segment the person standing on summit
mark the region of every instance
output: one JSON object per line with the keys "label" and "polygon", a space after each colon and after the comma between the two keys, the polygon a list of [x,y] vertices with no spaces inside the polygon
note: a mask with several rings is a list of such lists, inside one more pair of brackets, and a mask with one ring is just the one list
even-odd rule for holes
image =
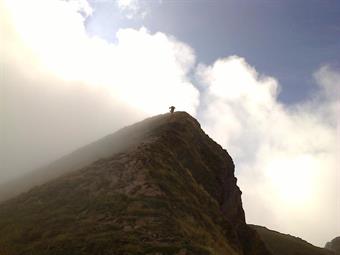
{"label": "person standing on summit", "polygon": [[173,114],[175,109],[175,107],[174,106],[170,106],[169,109],[170,109],[170,113]]}

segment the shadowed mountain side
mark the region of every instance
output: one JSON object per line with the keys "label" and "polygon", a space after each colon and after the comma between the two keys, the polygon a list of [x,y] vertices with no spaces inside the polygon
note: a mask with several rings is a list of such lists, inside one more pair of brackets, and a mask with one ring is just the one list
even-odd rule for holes
{"label": "shadowed mountain side", "polygon": [[[185,254],[270,255],[257,233],[246,225],[241,200],[241,193],[236,184],[232,159],[225,150],[206,135],[196,120],[186,113],[178,112],[172,115],[165,114],[137,123],[80,150],[66,158],[72,162],[72,155],[86,155],[85,151],[92,155],[90,151],[103,151],[102,158],[86,166],[33,189],[17,197],[0,204],[0,254],[30,254],[112,254]],[[122,134],[130,140],[130,144],[113,153],[110,144]],[[109,150],[113,154],[104,157]]]}
{"label": "shadowed mountain side", "polygon": [[313,245],[305,241],[300,238],[292,236],[287,234],[283,234],[279,232],[268,229],[265,227],[254,225],[248,225],[257,231],[260,235],[262,239],[265,243],[267,247],[272,253],[274,255],[333,255],[337,254],[326,249],[320,248]]}

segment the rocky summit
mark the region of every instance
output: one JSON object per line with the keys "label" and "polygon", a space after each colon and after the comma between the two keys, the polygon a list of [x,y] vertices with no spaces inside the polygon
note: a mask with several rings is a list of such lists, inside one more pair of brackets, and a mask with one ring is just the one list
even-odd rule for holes
{"label": "rocky summit", "polygon": [[61,175],[38,185],[23,193],[0,204],[0,255],[35,254],[64,255],[83,254],[99,255],[148,254],[158,255],[173,254],[183,255],[187,254],[244,255],[271,255],[255,230],[246,225],[241,199],[241,193],[234,175],[234,164],[228,152],[206,135],[196,120],[185,112],[177,112],[173,114],[165,114],[150,118],[121,130],[58,161],[48,167]]}

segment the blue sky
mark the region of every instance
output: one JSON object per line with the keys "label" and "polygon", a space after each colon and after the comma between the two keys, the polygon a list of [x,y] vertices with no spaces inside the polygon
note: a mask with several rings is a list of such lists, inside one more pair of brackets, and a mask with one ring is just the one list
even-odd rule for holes
{"label": "blue sky", "polygon": [[152,32],[160,31],[172,35],[193,47],[200,62],[211,64],[218,58],[236,55],[243,57],[261,73],[277,77],[282,87],[279,99],[286,103],[294,103],[305,99],[310,96],[315,88],[312,74],[321,66],[326,64],[340,69],[340,2],[333,0],[306,0],[302,1],[288,0],[283,1],[269,0],[255,0],[251,1],[239,0],[195,0],[193,1],[145,1],[140,3],[140,7],[146,11],[147,15],[143,18],[137,15],[133,19],[128,19],[117,9],[117,5],[111,1],[103,1],[93,2],[95,11],[88,21],[88,31],[110,40],[115,40],[115,28],[133,27],[138,28],[143,25]]}

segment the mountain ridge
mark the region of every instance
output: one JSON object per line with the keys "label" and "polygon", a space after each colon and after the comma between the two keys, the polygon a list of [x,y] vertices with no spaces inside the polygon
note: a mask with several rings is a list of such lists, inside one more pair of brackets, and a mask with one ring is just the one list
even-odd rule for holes
{"label": "mountain ridge", "polygon": [[252,228],[258,232],[269,250],[271,251],[273,255],[297,255],[295,254],[302,255],[334,255],[338,254],[333,252],[323,248],[314,246],[301,238],[288,234],[284,234],[274,230],[268,229],[267,227],[251,224],[247,224]]}
{"label": "mountain ridge", "polygon": [[103,157],[75,171],[67,170],[63,176],[36,187],[27,192],[0,204],[0,246],[3,254],[110,254],[193,254],[270,255],[257,233],[246,225],[241,199],[241,191],[236,184],[237,180],[234,175],[234,164],[229,153],[205,134],[196,120],[185,112],[155,116],[117,132],[127,132],[124,137],[131,137],[132,143],[107,157]]}

